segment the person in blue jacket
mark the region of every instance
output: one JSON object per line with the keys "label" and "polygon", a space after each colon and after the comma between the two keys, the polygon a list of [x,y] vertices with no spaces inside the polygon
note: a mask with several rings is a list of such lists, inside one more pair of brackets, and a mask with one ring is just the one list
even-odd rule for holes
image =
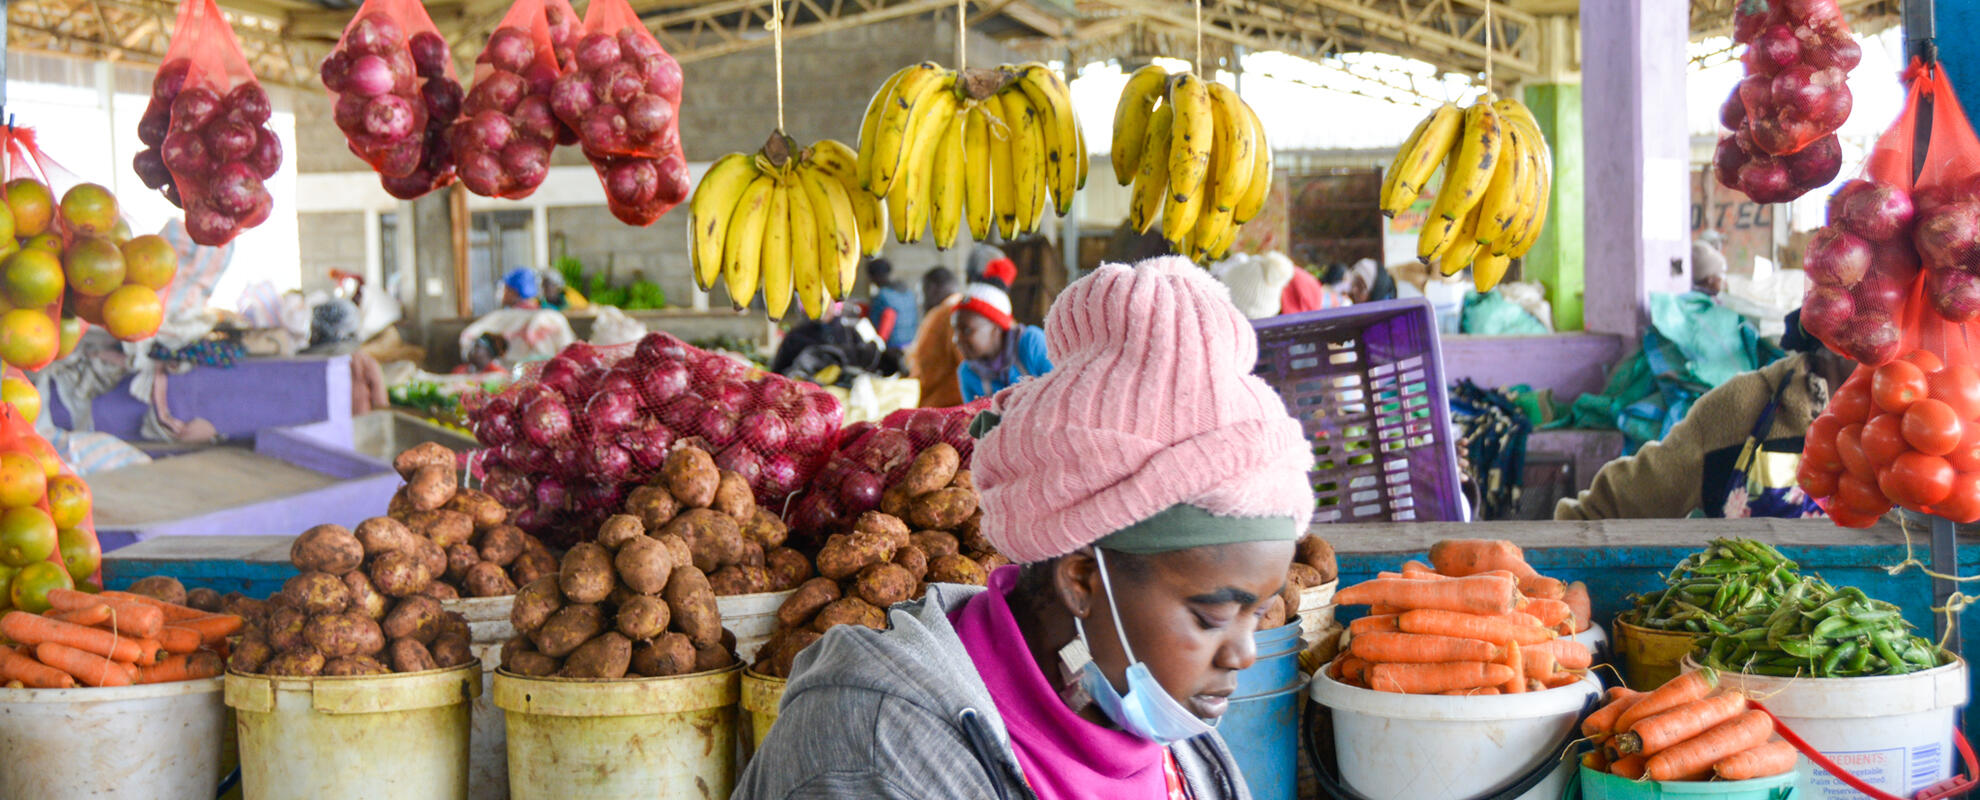
{"label": "person in blue jacket", "polygon": [[1026,378],[1046,374],[1054,368],[1047,355],[1046,338],[1040,327],[1017,324],[1012,318],[1008,287],[1012,274],[987,274],[968,286],[953,315],[953,337],[962,357],[958,373],[963,402],[968,403],[1002,390]]}
{"label": "person in blue jacket", "polygon": [[920,319],[919,302],[911,288],[902,286],[893,280],[893,266],[885,258],[874,258],[867,264],[867,272],[872,291],[872,298],[868,313],[879,335],[891,349],[906,350],[915,339]]}

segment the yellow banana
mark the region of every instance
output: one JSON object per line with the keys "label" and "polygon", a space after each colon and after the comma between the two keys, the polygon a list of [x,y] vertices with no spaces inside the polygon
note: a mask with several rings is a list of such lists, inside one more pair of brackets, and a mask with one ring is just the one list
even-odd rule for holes
{"label": "yellow banana", "polygon": [[691,258],[696,284],[704,291],[712,288],[722,272],[724,263],[724,243],[727,227],[740,198],[752,181],[760,175],[751,154],[731,153],[720,158],[705,172],[690,201]]}
{"label": "yellow banana", "polygon": [[1045,191],[1042,170],[1044,162],[1042,130],[1038,113],[1021,91],[1005,90],[994,96],[1000,101],[1005,122],[1010,128],[1015,210],[1014,230],[1019,234],[1035,233],[1037,221],[1035,211],[1039,207],[1040,193]]}
{"label": "yellow banana", "polygon": [[1016,74],[1015,85],[1026,97],[1040,118],[1045,164],[1043,174],[1058,213],[1064,215],[1070,212],[1073,194],[1078,184],[1077,158],[1078,142],[1077,119],[1072,108],[1070,98],[1054,71],[1041,64],[1032,63],[1024,66]]}
{"label": "yellow banana", "polygon": [[1431,218],[1459,221],[1479,203],[1497,165],[1503,142],[1502,127],[1488,94],[1466,110],[1464,130],[1453,160],[1446,165],[1446,179],[1432,206]]}
{"label": "yellow banana", "polygon": [[1439,271],[1446,277],[1456,275],[1472,264],[1478,257],[1486,252],[1477,235],[1477,228],[1483,222],[1479,209],[1474,209],[1458,227],[1452,237],[1452,242],[1438,261]]}
{"label": "yellow banana", "polygon": [[991,163],[991,136],[985,110],[981,104],[973,104],[964,114],[963,157],[964,211],[972,237],[978,241],[987,241],[990,237],[994,212],[992,198],[994,175]]}
{"label": "yellow banana", "polygon": [[[1129,222],[1137,233],[1146,233],[1153,225],[1167,195],[1168,183],[1168,159],[1164,157],[1148,157],[1140,159],[1133,183]],[[1153,112],[1147,129],[1143,152],[1151,154],[1167,154],[1172,130],[1173,106],[1165,103]]]}
{"label": "yellow banana", "polygon": [[777,185],[776,177],[763,173],[751,181],[728,220],[728,226],[723,242],[723,274],[732,304],[738,310],[746,309],[756,292],[761,270],[761,257],[771,198]]}
{"label": "yellow banana", "polygon": [[[859,255],[857,215],[844,187],[837,179],[810,164],[800,164],[797,175],[815,219],[817,232],[814,236],[818,243],[817,269],[824,294],[834,299],[842,298],[856,280]],[[800,300],[806,298],[800,285]]]}
{"label": "yellow banana", "polygon": [[[787,189],[789,207],[788,218],[790,274],[792,286],[807,318],[815,319],[821,310],[817,305],[817,298],[823,294],[823,276],[821,272],[820,219],[831,219],[831,212],[812,204],[809,190],[800,176],[794,175]],[[766,278],[766,292],[770,284]]]}
{"label": "yellow banana", "polygon": [[1236,92],[1224,84],[1212,82],[1208,85],[1212,101],[1215,145],[1212,154],[1215,171],[1219,178],[1214,191],[1207,192],[1207,208],[1219,214],[1227,224],[1248,189],[1254,162],[1251,150],[1253,143],[1250,118]]}
{"label": "yellow banana", "polygon": [[1445,103],[1422,120],[1393,160],[1380,199],[1382,212],[1390,216],[1399,213],[1414,202],[1456,141],[1463,123],[1463,114],[1454,104]]}
{"label": "yellow banana", "polygon": [[[952,85],[954,73],[939,67],[932,62],[921,62],[901,77],[878,122],[870,155],[861,157],[871,161],[871,177],[865,184],[876,196],[886,197],[900,174],[911,164],[909,149],[922,121],[929,117],[923,104],[940,93],[945,83]],[[863,153],[870,148],[863,139],[860,145]]]}
{"label": "yellow banana", "polygon": [[1208,258],[1212,261],[1219,261],[1228,257],[1239,231],[1240,225],[1233,224],[1225,226],[1223,233],[1213,246]]}
{"label": "yellow banana", "polygon": [[872,97],[862,119],[859,137],[855,143],[861,146],[855,161],[857,185],[863,187],[870,182],[872,171],[872,148],[868,143],[874,142],[881,119],[894,92],[902,77],[916,69],[920,64],[903,68],[890,75]]}
{"label": "yellow banana", "polygon": [[1175,108],[1169,156],[1170,199],[1177,203],[1186,203],[1185,195],[1195,195],[1200,191],[1208,171],[1214,140],[1215,122],[1208,89],[1203,80],[1192,74],[1185,73],[1176,77],[1170,87],[1169,100]]}
{"label": "yellow banana", "polygon": [[[1229,225],[1229,211],[1220,212],[1206,199],[1199,208],[1197,218],[1183,242],[1187,247],[1178,247],[1177,252],[1183,253],[1198,264],[1207,266],[1206,256]],[[1199,192],[1198,196],[1207,198],[1214,197],[1225,190],[1223,186],[1228,176],[1223,172],[1224,160],[1213,157],[1210,172],[1206,179],[1203,191]]]}
{"label": "yellow banana", "polygon": [[1249,119],[1253,136],[1252,150],[1253,166],[1250,181],[1234,212],[1234,221],[1239,224],[1247,223],[1261,212],[1268,198],[1274,173],[1272,153],[1260,119],[1248,105],[1242,105],[1243,111]]}
{"label": "yellow banana", "polygon": [[860,253],[870,257],[878,254],[883,246],[886,233],[886,221],[877,197],[863,187],[855,175],[857,156],[846,144],[830,139],[823,139],[814,143],[810,151],[810,160],[824,172],[841,183],[856,214]]}
{"label": "yellow banana", "polygon": [[1551,199],[1551,192],[1541,192],[1538,197],[1536,210],[1530,223],[1508,252],[1509,258],[1523,258],[1537,242],[1548,215]]}
{"label": "yellow banana", "polygon": [[992,177],[992,201],[996,225],[1002,238],[1008,240],[1014,237],[1017,231],[1018,194],[1017,190],[1019,167],[1015,155],[1018,126],[999,97],[994,95],[981,102],[979,107],[984,114],[990,145]]}
{"label": "yellow banana", "polygon": [[788,183],[779,183],[772,191],[763,235],[764,239],[760,255],[761,267],[761,289],[769,319],[780,320],[788,308],[792,296],[793,270],[791,199],[794,193]]}
{"label": "yellow banana", "polygon": [[939,249],[948,249],[955,244],[964,213],[964,175],[965,163],[964,132],[969,116],[968,112],[953,112],[932,152],[931,177],[928,202],[931,209],[934,242]]}
{"label": "yellow banana", "polygon": [[[929,99],[918,113],[923,115],[915,122],[909,149],[896,184],[904,193],[900,207],[904,212],[906,231],[896,230],[897,241],[919,242],[929,221],[929,187],[932,180],[932,156],[948,123],[954,115],[958,101],[953,91],[944,89]],[[895,199],[890,193],[888,200],[892,211]],[[944,81],[951,86],[953,81]]]}
{"label": "yellow banana", "polygon": [[1483,293],[1492,291],[1504,277],[1510,265],[1510,256],[1486,254],[1472,265],[1474,285],[1478,292]]}
{"label": "yellow banana", "polygon": [[1166,69],[1158,65],[1151,64],[1140,68],[1131,74],[1120,95],[1115,113],[1110,155],[1117,182],[1124,186],[1129,185],[1140,171],[1141,161],[1144,151],[1148,127],[1155,106],[1161,99],[1169,77]]}
{"label": "yellow banana", "polygon": [[1191,244],[1190,233],[1194,228],[1203,209],[1204,192],[1200,189],[1196,192],[1185,194],[1176,194],[1173,183],[1163,202],[1162,230],[1164,238],[1171,244],[1173,252],[1187,255]]}
{"label": "yellow banana", "polygon": [[1474,212],[1476,218],[1475,235],[1479,244],[1488,245],[1510,236],[1509,231],[1520,211],[1521,198],[1519,191],[1526,186],[1529,177],[1525,174],[1527,161],[1523,145],[1524,135],[1517,125],[1506,128],[1504,149],[1483,197]]}

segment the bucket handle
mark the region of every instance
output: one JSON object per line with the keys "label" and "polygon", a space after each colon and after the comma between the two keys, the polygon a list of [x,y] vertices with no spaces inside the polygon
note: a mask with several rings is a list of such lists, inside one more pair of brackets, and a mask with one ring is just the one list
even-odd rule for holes
{"label": "bucket handle", "polygon": [[[1347,800],[1371,800],[1348,788],[1343,781],[1336,777],[1333,769],[1322,756],[1323,752],[1320,748],[1321,703],[1309,701],[1301,728],[1305,743],[1305,747],[1325,796]],[[1471,800],[1514,800],[1531,791],[1547,778],[1570,755],[1565,752],[1561,758],[1545,760],[1528,771],[1515,777],[1508,783]],[[1568,733],[1571,738],[1580,728],[1580,723],[1597,709],[1601,693],[1588,697]],[[1331,732],[1331,719],[1325,726]]]}
{"label": "bucket handle", "polygon": [[[1774,724],[1775,732],[1819,767],[1855,790],[1877,800],[1908,800],[1875,788],[1839,766],[1796,734],[1758,700],[1750,702],[1751,707],[1767,714]],[[1948,779],[1918,792],[1911,800],[1943,800],[1964,795],[1980,786],[1980,767],[1973,749],[1956,725],[1953,734],[1954,742],[1964,761],[1966,774]]]}

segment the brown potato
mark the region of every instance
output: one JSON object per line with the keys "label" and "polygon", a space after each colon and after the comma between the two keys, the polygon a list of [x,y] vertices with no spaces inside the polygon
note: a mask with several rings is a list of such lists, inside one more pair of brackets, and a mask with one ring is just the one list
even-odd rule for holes
{"label": "brown potato", "polygon": [[916,497],[910,504],[909,519],[917,528],[944,530],[955,528],[977,510],[978,496],[972,491],[964,489],[946,488]]}
{"label": "brown potato", "polygon": [[457,667],[472,662],[474,658],[468,637],[452,634],[437,637],[428,650],[439,668]]}
{"label": "brown potato", "polygon": [[181,582],[169,576],[150,576],[134,581],[126,591],[150,597],[164,602],[182,605],[187,605],[187,591]]}
{"label": "brown potato", "polygon": [[475,545],[482,560],[504,567],[510,566],[526,551],[529,534],[514,525],[499,524],[488,528],[480,534]]}
{"label": "brown potato", "polygon": [[[574,545],[566,554],[562,562],[559,579],[564,596],[572,603],[587,604],[602,601],[609,595],[614,584],[613,566],[611,554],[598,544],[586,542]],[[549,653],[561,657],[564,653]]]}
{"label": "brown potato", "polygon": [[1312,567],[1319,575],[1319,581],[1313,585],[1319,585],[1338,579],[1338,565],[1335,551],[1329,542],[1321,536],[1309,534],[1298,542],[1297,548],[1296,561]]}
{"label": "brown potato", "polygon": [[924,550],[911,544],[896,550],[892,563],[900,566],[918,583],[924,578],[928,570],[929,557]]}
{"label": "brown potato", "polygon": [[924,579],[931,583],[950,583],[982,586],[987,584],[987,571],[976,561],[958,554],[938,557],[930,560],[928,572]]}
{"label": "brown potato", "polygon": [[408,517],[407,524],[413,532],[430,540],[444,549],[453,545],[469,542],[475,530],[473,519],[465,513],[447,510],[416,511]]}
{"label": "brown potato", "polygon": [[971,470],[958,470],[954,478],[949,485],[952,488],[958,488],[967,489],[973,492],[977,491]]}
{"label": "brown potato", "polygon": [[227,668],[232,671],[244,673],[259,673],[266,662],[275,655],[275,651],[264,637],[251,632],[233,643],[227,662]]}
{"label": "brown potato", "polygon": [[822,638],[822,634],[809,629],[786,630],[779,633],[783,640],[770,657],[758,662],[757,669],[759,673],[775,677],[789,677],[795,657],[807,647]]}
{"label": "brown potato", "polygon": [[982,567],[986,574],[995,570],[1000,567],[1013,563],[1000,553],[992,552],[981,552],[974,555],[973,559]]}
{"label": "brown potato", "polygon": [[628,514],[617,514],[608,518],[601,525],[594,540],[602,547],[615,552],[628,542],[645,534],[645,528],[639,517]]}
{"label": "brown potato", "polygon": [[443,575],[444,580],[457,584],[463,580],[470,568],[482,562],[478,551],[466,542],[446,547],[447,565]]}
{"label": "brown potato", "polygon": [[1265,631],[1284,626],[1287,622],[1288,615],[1282,593],[1266,601],[1266,607],[1259,623],[1258,631]]}
{"label": "brown potato", "polygon": [[726,668],[734,664],[737,660],[735,655],[729,648],[719,644],[697,647],[695,651],[695,660],[692,670],[697,673]]}
{"label": "brown potato", "polygon": [[431,642],[438,635],[445,612],[439,601],[422,595],[403,599],[387,613],[382,623],[382,631],[390,639],[413,639],[423,644]]}
{"label": "brown potato", "polygon": [[529,641],[527,637],[518,635],[505,640],[500,650],[499,663],[504,666],[508,664],[512,656],[518,652],[534,652],[533,644]]}
{"label": "brown potato", "polygon": [[458,612],[447,611],[442,614],[437,627],[437,637],[453,636],[472,641],[472,633],[471,628],[464,615]]}
{"label": "brown potato", "polygon": [[886,615],[884,611],[856,597],[842,597],[823,607],[811,623],[812,629],[822,633],[835,626],[848,624],[865,626],[877,630],[884,630],[886,626]]}
{"label": "brown potato", "polygon": [[879,508],[881,512],[906,520],[913,497],[901,487],[895,485],[883,491]]}
{"label": "brown potato", "polygon": [[1295,586],[1289,583],[1279,594],[1281,604],[1288,619],[1296,618],[1300,608],[1300,590]]}
{"label": "brown potato", "polygon": [[559,673],[559,677],[587,679],[616,679],[624,677],[630,664],[632,647],[631,640],[615,632],[605,632],[582,644],[567,657]]}
{"label": "brown potato", "polygon": [[424,442],[400,452],[394,459],[394,467],[403,479],[410,480],[419,468],[427,466],[440,466],[454,469],[457,463],[456,454],[451,450],[435,442]]}
{"label": "brown potato", "polygon": [[445,550],[442,546],[429,539],[416,536],[414,546],[410,553],[418,558],[425,567],[431,579],[438,579],[443,576],[447,565]]}
{"label": "brown potato", "polygon": [[306,646],[280,651],[263,665],[263,674],[296,677],[313,677],[322,673],[326,659],[322,654]]}
{"label": "brown potato", "polygon": [[415,537],[410,528],[398,520],[388,517],[374,517],[361,522],[354,533],[363,550],[363,555],[367,558],[373,558],[384,553],[408,549],[414,546]]}
{"label": "brown potato", "polygon": [[960,466],[960,456],[956,449],[945,442],[936,442],[922,450],[915,458],[908,470],[896,484],[912,498],[950,486]]}
{"label": "brown potato", "polygon": [[428,465],[419,467],[407,480],[406,490],[408,499],[415,511],[433,511],[439,509],[452,499],[458,487],[458,473],[453,466]]}
{"label": "brown potato", "polygon": [[720,470],[716,493],[711,503],[711,508],[736,520],[739,524],[750,521],[757,507],[753,493],[747,481],[741,474],[725,470]]}
{"label": "brown potato", "polygon": [[329,659],[319,673],[324,676],[345,677],[390,674],[391,668],[371,655],[353,655]]}
{"label": "brown potato", "polygon": [[491,562],[479,562],[468,570],[462,582],[462,587],[468,597],[496,597],[514,594],[517,588],[501,567]]}
{"label": "brown potato", "polygon": [[770,579],[768,571],[761,567],[737,564],[724,567],[709,575],[708,579],[712,590],[719,596],[728,596],[750,594],[769,591]]}
{"label": "brown potato", "polygon": [[596,604],[566,605],[550,617],[531,637],[536,649],[543,654],[559,658],[565,657],[582,644],[606,629],[604,614]]}
{"label": "brown potato", "polygon": [[462,513],[471,518],[476,528],[483,529],[506,524],[508,517],[508,511],[499,501],[482,491],[469,488],[458,488],[454,495],[442,508]]}
{"label": "brown potato", "polygon": [[197,587],[187,591],[184,605],[195,609],[212,613],[222,612],[222,603],[221,596],[216,590],[205,587]]}
{"label": "brown potato", "polygon": [[633,651],[630,664],[631,670],[640,675],[650,677],[666,677],[690,673],[693,669],[696,656],[696,648],[688,637],[679,633],[667,633],[651,641],[636,645]]}
{"label": "brown potato", "polygon": [[979,525],[973,524],[970,520],[966,520],[963,526],[955,532],[963,552],[997,552],[997,548],[988,538],[983,536]]}
{"label": "brown potato", "polygon": [[360,613],[371,619],[378,620],[384,617],[389,608],[389,601],[372,583],[369,577],[363,571],[353,571],[341,576],[350,598],[347,610],[356,613]]}
{"label": "brown potato", "polygon": [[920,531],[911,535],[910,542],[923,551],[930,558],[935,558],[946,555],[953,555],[960,552],[960,544],[955,536],[941,531]]}
{"label": "brown potato", "polygon": [[384,635],[377,622],[361,614],[349,612],[316,616],[303,628],[307,644],[328,659],[354,655],[373,655],[385,647]]}
{"label": "brown potato", "polygon": [[910,531],[906,524],[896,517],[877,511],[870,511],[861,515],[854,524],[854,530],[878,534],[886,538],[892,547],[896,548],[907,545],[910,540]]}
{"label": "brown potato", "polygon": [[270,647],[277,652],[290,650],[305,646],[304,629],[309,616],[299,608],[286,605],[272,608],[267,615],[266,639]]}
{"label": "brown potato", "polygon": [[619,548],[613,562],[620,580],[633,591],[642,594],[656,594],[663,590],[675,566],[666,545],[650,537],[639,535]]}
{"label": "brown potato", "polygon": [[645,531],[658,531],[678,514],[681,507],[679,501],[663,486],[643,486],[633,489],[627,496],[624,507],[626,513],[636,517],[641,521]]}
{"label": "brown potato", "polygon": [[745,566],[756,566],[761,567],[766,565],[765,550],[757,543],[744,538],[742,554],[736,563]]}
{"label": "brown potato", "polygon": [[837,580],[848,578],[869,565],[890,560],[896,548],[887,535],[858,531],[848,536],[829,540],[817,556],[817,571],[823,576]]}
{"label": "brown potato", "polygon": [[525,585],[545,576],[556,577],[559,571],[559,565],[555,557],[544,551],[526,550],[510,566],[509,573],[513,582],[519,585]]}
{"label": "brown potato", "polygon": [[387,659],[392,666],[394,672],[405,673],[426,671],[438,668],[438,664],[428,647],[421,642],[411,639],[398,639],[391,642],[387,650]]}
{"label": "brown potato", "polygon": [[619,606],[615,619],[616,630],[633,640],[648,640],[666,633],[672,614],[665,602],[658,597],[638,596]]}
{"label": "brown potato", "polygon": [[857,574],[852,592],[872,606],[883,609],[909,599],[915,587],[917,580],[909,571],[900,565],[889,562],[868,566]]}
{"label": "brown potato", "polygon": [[720,481],[719,473],[709,453],[693,447],[681,447],[670,453],[662,468],[665,484],[670,492],[682,505],[692,508],[707,508],[713,503]]}
{"label": "brown potato", "polygon": [[388,503],[387,516],[393,519],[403,522],[405,517],[415,511],[408,495],[406,487],[402,486],[392,495]]}
{"label": "brown potato", "polygon": [[1288,583],[1302,591],[1326,583],[1321,577],[1319,570],[1310,565],[1295,561],[1288,570]]}
{"label": "brown potato", "polygon": [[670,562],[676,566],[691,564],[693,560],[693,551],[685,539],[678,535],[664,532],[653,537],[667,547],[670,558]]}
{"label": "brown potato", "polygon": [[295,603],[297,607],[311,615],[340,613],[348,606],[350,595],[343,581],[335,575],[318,571],[305,571],[285,582],[282,593]]}
{"label": "brown potato", "polygon": [[770,591],[785,591],[793,589],[814,575],[814,571],[810,560],[797,550],[786,547],[777,547],[765,554],[765,568],[769,575]]}
{"label": "brown potato", "polygon": [[681,516],[673,525],[679,525],[682,521],[698,515],[705,515],[695,527],[695,537],[682,537],[689,544],[695,566],[707,573],[728,565],[739,563],[743,557],[744,543],[739,526],[730,518],[711,511],[697,509]]}
{"label": "brown potato", "polygon": [[428,582],[422,594],[437,600],[456,600],[461,598],[459,591],[452,585],[438,580]]}
{"label": "brown potato", "polygon": [[548,677],[554,675],[561,667],[561,662],[557,659],[532,650],[517,653],[512,657],[505,658],[502,667],[508,671],[520,675],[534,677]]}
{"label": "brown potato", "polygon": [[767,551],[782,546],[788,538],[788,527],[777,515],[758,505],[753,510],[751,515],[742,525],[742,531],[745,537]]}
{"label": "brown potato", "polygon": [[548,575],[526,584],[517,591],[511,612],[511,623],[516,630],[525,635],[534,633],[553,614],[566,604],[556,575]]}
{"label": "brown potato", "polygon": [[706,576],[690,565],[675,568],[662,595],[670,607],[672,627],[689,637],[698,646],[720,641],[723,632],[719,608]]}
{"label": "brown potato", "polygon": [[825,577],[817,577],[806,581],[796,589],[794,593],[782,603],[777,612],[779,623],[784,628],[795,628],[806,626],[824,606],[841,598],[841,589],[837,582]]}

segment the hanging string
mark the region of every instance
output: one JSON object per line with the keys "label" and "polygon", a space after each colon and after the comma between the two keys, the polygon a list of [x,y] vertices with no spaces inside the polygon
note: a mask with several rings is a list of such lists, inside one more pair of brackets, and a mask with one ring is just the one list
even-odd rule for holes
{"label": "hanging string", "polygon": [[965,26],[966,18],[967,0],[957,0],[956,19],[956,59],[957,71],[959,75],[966,67],[966,30]]}
{"label": "hanging string", "polygon": [[772,18],[763,26],[773,35],[777,130],[781,133],[785,127],[784,104],[784,80],[782,38],[782,17],[781,8],[783,0],[771,0]]}
{"label": "hanging string", "polygon": [[1486,0],[1484,10],[1485,41],[1486,47],[1484,78],[1486,91],[1490,93],[1493,89],[1493,46],[1494,42],[1493,29],[1492,4],[1491,0]]}
{"label": "hanging string", "polygon": [[1199,76],[1203,76],[1203,33],[1202,0],[1194,0],[1195,32],[1195,71]]}

